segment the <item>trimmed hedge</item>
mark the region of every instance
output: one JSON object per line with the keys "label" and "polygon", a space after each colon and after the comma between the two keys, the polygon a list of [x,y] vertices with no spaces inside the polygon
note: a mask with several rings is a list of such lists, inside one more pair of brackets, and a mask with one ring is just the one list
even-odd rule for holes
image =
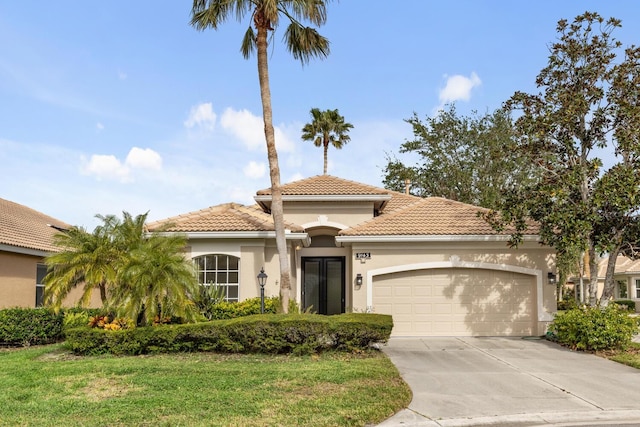
{"label": "trimmed hedge", "polygon": [[67,345],[74,353],[82,355],[93,355],[109,353],[117,355],[131,355],[159,353],[209,351],[225,353],[261,353],[278,354],[282,353],[311,354],[327,350],[334,350],[350,352],[363,351],[376,342],[386,342],[389,338],[393,324],[391,316],[386,315],[357,313],[329,316],[302,314],[274,314],[256,315],[226,320],[219,320],[203,323],[134,328],[114,331],[93,328],[77,328],[67,331]]}
{"label": "trimmed hedge", "polygon": [[11,308],[0,310],[0,345],[7,346],[27,346],[32,345],[47,344],[59,341],[63,339],[63,312],[55,313],[51,310],[46,308]]}
{"label": "trimmed hedge", "polygon": [[635,301],[626,299],[621,299],[617,300],[613,300],[608,304],[616,304],[632,312],[635,312],[636,308],[636,306]]}

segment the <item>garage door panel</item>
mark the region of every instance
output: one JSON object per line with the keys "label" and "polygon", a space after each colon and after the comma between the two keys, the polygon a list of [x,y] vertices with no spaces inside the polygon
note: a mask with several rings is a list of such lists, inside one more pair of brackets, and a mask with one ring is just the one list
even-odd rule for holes
{"label": "garage door panel", "polygon": [[393,315],[394,321],[393,336],[422,336],[445,335],[459,336],[530,335],[534,332],[535,294],[535,282],[532,276],[502,271],[451,268],[447,269],[424,270],[395,273],[374,278],[373,287],[374,311]]}

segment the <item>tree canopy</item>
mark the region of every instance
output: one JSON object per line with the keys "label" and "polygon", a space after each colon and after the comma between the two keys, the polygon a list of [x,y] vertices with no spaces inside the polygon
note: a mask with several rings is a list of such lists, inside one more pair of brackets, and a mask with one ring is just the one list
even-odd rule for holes
{"label": "tree canopy", "polygon": [[415,112],[412,118],[406,120],[413,128],[414,139],[401,144],[400,153],[416,153],[419,160],[415,166],[408,166],[396,158],[388,156],[384,179],[384,187],[398,191],[404,191],[406,182],[410,182],[412,194],[422,197],[437,196],[494,209],[501,203],[504,194],[515,186],[534,180],[533,169],[524,157],[515,150],[516,142],[514,138],[512,121],[508,113],[502,109],[482,115],[475,113],[470,116],[459,116],[454,105],[449,105],[434,116],[421,120]]}
{"label": "tree canopy", "polygon": [[[621,26],[621,21],[614,18],[605,19],[596,13],[586,12],[571,22],[560,20],[557,27],[559,38],[551,45],[548,63],[537,76],[536,83],[541,92],[534,94],[516,92],[505,105],[516,116],[515,125],[518,151],[528,157],[540,175],[540,180],[510,192],[491,220],[498,229],[508,223],[515,224],[518,230],[511,238],[517,245],[526,228],[522,218],[530,218],[541,224],[541,241],[556,248],[560,264],[576,264],[587,254],[589,274],[589,303],[596,305],[598,257],[606,253],[610,259],[601,303],[606,304],[614,288],[613,276],[616,258],[619,253],[635,256],[639,233],[638,214],[640,207],[640,49],[633,45],[623,49],[621,43],[613,37],[613,31]],[[606,168],[600,155],[606,156],[613,164]]]}

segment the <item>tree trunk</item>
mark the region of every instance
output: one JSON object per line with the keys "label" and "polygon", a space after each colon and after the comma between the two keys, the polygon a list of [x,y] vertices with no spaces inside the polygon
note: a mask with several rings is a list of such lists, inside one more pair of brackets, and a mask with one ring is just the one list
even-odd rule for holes
{"label": "tree trunk", "polygon": [[618,245],[612,250],[610,251],[608,260],[607,265],[606,275],[605,276],[603,293],[600,302],[601,307],[605,307],[608,305],[610,298],[614,296],[615,283],[614,279],[615,267],[617,258],[620,250]]}
{"label": "tree trunk", "polygon": [[590,273],[589,286],[589,306],[595,307],[598,301],[597,296],[597,292],[598,288],[597,284],[598,280],[598,262],[597,255],[594,244],[589,238],[588,246],[589,256],[589,269]]}
{"label": "tree trunk", "polygon": [[324,172],[322,172],[326,175],[327,174],[328,156],[328,149],[329,143],[328,141],[324,141],[323,145],[324,149]]}
{"label": "tree trunk", "polygon": [[290,267],[284,228],[283,206],[278,158],[275,144],[268,68],[267,45],[267,33],[270,23],[266,21],[261,12],[257,10],[255,18],[257,33],[257,47],[258,71],[263,111],[264,128],[270,172],[272,202],[271,207],[276,237],[276,244],[279,257],[280,273],[280,292],[282,311],[288,313],[291,284],[290,273]]}
{"label": "tree trunk", "polygon": [[99,283],[99,288],[100,296],[103,307],[105,307],[107,304],[107,300],[106,285],[105,283],[101,283],[100,285]]}

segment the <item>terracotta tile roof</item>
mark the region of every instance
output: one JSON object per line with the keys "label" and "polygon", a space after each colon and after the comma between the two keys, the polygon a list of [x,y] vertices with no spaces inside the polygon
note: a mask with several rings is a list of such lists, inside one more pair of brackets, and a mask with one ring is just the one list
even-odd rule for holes
{"label": "terracotta tile roof", "polygon": [[397,210],[402,209],[410,205],[418,202],[425,199],[420,197],[406,194],[389,190],[387,193],[391,195],[391,199],[384,205],[383,214],[385,215]]}
{"label": "terracotta tile roof", "polygon": [[[479,207],[438,197],[422,199],[392,212],[383,214],[357,226],[341,231],[338,235],[347,236],[380,236],[403,235],[493,235],[498,234],[509,235],[509,229],[501,233],[496,233],[485,220],[477,216],[478,211],[487,211]],[[526,234],[536,234],[538,230],[533,228]]]}
{"label": "terracotta tile roof", "polygon": [[[307,195],[311,196],[316,195],[374,195],[378,196],[390,194],[390,191],[377,187],[344,179],[329,175],[319,175],[286,184],[282,186],[283,195]],[[271,189],[267,188],[257,192],[257,196],[271,195]]]}
{"label": "terracotta tile roof", "polygon": [[[274,227],[271,215],[264,213],[257,205],[247,206],[235,203],[228,203],[204,209],[149,223],[146,228],[152,232],[167,224],[173,224],[165,231],[180,232],[227,232],[250,231],[273,231]],[[301,227],[297,225],[286,223],[285,228],[295,232],[303,231]]]}
{"label": "terracotta tile roof", "polygon": [[61,221],[22,205],[0,198],[0,244],[41,251],[50,252],[59,250],[53,244],[53,237],[58,231],[54,228],[48,226],[47,223],[62,228],[70,228],[71,226]]}

